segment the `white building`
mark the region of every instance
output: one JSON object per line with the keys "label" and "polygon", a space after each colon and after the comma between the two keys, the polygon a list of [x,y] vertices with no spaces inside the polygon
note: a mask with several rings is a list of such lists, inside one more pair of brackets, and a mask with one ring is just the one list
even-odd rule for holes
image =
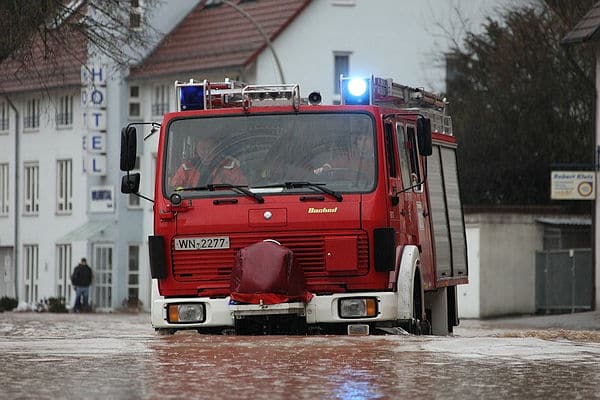
{"label": "white building", "polygon": [[[97,310],[118,308],[131,297],[140,299],[146,304],[149,297],[147,281],[140,284],[139,276],[146,272],[139,260],[142,244],[141,219],[135,205],[119,194],[119,128],[126,121],[127,99],[123,73],[102,59],[89,57],[91,46],[81,35],[71,35],[71,46],[55,46],[52,60],[45,60],[41,48],[35,48],[35,69],[16,74],[21,69],[19,63],[9,59],[3,62],[0,77],[0,220],[0,296],[18,297],[19,301],[34,305],[45,298],[64,297],[69,304],[73,294],[69,279],[71,271],[82,257],[87,258],[95,273],[91,298]],[[194,4],[173,1],[148,12],[147,16],[160,33],[172,29]],[[82,5],[80,1],[72,3],[79,9]]]}
{"label": "white building", "polygon": [[[166,1],[158,9],[147,10],[151,22],[159,31],[169,32],[149,55],[129,72],[116,71],[108,60],[89,58],[82,77],[81,63],[67,62],[64,75],[41,82],[15,82],[10,77],[15,65],[4,62],[0,78],[0,254],[0,296],[7,295],[32,304],[49,297],[70,297],[72,293],[68,276],[81,257],[87,257],[95,272],[91,298],[97,309],[115,309],[131,300],[139,299],[146,306],[150,300],[150,276],[146,251],[147,236],[152,233],[152,203],[137,197],[120,195],[119,147],[121,127],[129,122],[160,121],[162,114],[175,109],[173,82],[177,80],[200,79],[221,80],[225,77],[251,82],[276,83],[283,77],[286,83],[299,83],[304,97],[312,90],[320,90],[325,103],[338,102],[337,81],[338,74],[379,75],[414,87],[443,88],[444,66],[439,56],[448,46],[434,26],[453,22],[447,17],[458,4],[472,20],[481,21],[485,5],[494,6],[495,2],[468,1],[456,4],[442,0],[403,2],[395,0],[257,0],[232,1],[234,6],[213,0],[205,3]],[[151,198],[156,146],[156,134],[138,145],[142,175],[141,193]],[[269,38],[272,48],[267,46],[261,31]],[[87,54],[85,43],[80,50]]]}

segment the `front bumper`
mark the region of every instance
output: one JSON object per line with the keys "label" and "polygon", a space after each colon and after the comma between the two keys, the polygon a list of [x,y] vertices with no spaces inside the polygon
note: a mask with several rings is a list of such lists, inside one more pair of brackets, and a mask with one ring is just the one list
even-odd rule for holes
{"label": "front bumper", "polygon": [[[193,329],[202,328],[233,327],[237,316],[255,316],[293,314],[306,319],[306,324],[345,323],[372,323],[397,320],[399,316],[397,294],[393,292],[366,292],[348,294],[316,295],[306,304],[300,302],[269,305],[249,305],[231,304],[229,297],[221,298],[157,298],[153,300],[151,308],[151,319],[153,327],[159,329]],[[339,302],[341,298],[371,297],[376,299],[378,312],[375,317],[363,318],[340,318],[339,313]],[[204,303],[205,317],[204,322],[194,323],[169,323],[167,317],[167,306],[171,303]]]}

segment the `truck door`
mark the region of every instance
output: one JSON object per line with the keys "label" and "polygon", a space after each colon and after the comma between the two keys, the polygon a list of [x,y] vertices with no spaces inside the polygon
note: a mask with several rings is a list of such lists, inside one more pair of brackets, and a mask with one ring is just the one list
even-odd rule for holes
{"label": "truck door", "polygon": [[401,176],[401,187],[402,193],[401,197],[402,211],[405,221],[407,234],[406,243],[419,245],[418,223],[416,203],[418,194],[422,191],[422,185],[419,185],[421,175],[418,160],[418,155],[414,154],[415,144],[410,138],[408,131],[409,128],[413,134],[414,126],[403,125],[400,123],[396,123],[396,135],[397,137]]}
{"label": "truck door", "polygon": [[406,227],[403,215],[403,209],[404,205],[398,194],[402,189],[402,181],[398,172],[398,157],[397,144],[395,138],[395,120],[389,119],[385,121],[384,129],[387,173],[388,185],[389,213],[390,223],[396,232],[396,243],[401,244],[406,243],[407,237]]}
{"label": "truck door", "polygon": [[407,243],[414,244],[420,249],[424,290],[434,285],[434,275],[432,265],[432,243],[430,239],[429,214],[427,196],[424,183],[425,175],[423,165],[419,151],[415,125],[408,121],[402,125],[399,121],[396,125],[396,135],[398,143],[399,158],[403,192],[400,201],[403,205],[403,212],[407,235]]}

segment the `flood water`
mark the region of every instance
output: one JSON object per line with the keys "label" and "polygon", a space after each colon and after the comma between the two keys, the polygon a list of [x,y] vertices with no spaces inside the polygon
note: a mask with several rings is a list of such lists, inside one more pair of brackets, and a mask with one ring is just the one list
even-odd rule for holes
{"label": "flood water", "polygon": [[288,336],[246,337],[200,335],[194,332],[181,332],[171,336],[157,336],[149,325],[149,315],[93,314],[2,313],[0,319],[0,399],[183,399],[385,399],[415,398],[426,399],[537,399],[558,398],[581,399],[600,398],[600,343],[584,339],[568,340],[544,334],[510,335],[485,334],[480,331],[457,333],[451,337],[375,336],[362,337],[332,336],[292,337]]}

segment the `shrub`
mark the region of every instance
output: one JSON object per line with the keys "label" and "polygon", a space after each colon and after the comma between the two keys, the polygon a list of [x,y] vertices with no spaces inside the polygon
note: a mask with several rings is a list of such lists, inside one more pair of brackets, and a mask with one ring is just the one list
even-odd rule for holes
{"label": "shrub", "polygon": [[129,297],[131,298],[127,298],[122,301],[122,306],[119,311],[124,312],[139,312],[143,307],[143,302],[136,297]]}
{"label": "shrub", "polygon": [[65,301],[65,297],[59,297],[57,298],[52,297],[48,298],[48,310],[49,312],[58,313],[67,313],[68,311],[66,307]]}
{"label": "shrub", "polygon": [[13,310],[13,309],[17,307],[18,303],[17,299],[8,297],[9,296],[3,296],[0,300],[0,312]]}

